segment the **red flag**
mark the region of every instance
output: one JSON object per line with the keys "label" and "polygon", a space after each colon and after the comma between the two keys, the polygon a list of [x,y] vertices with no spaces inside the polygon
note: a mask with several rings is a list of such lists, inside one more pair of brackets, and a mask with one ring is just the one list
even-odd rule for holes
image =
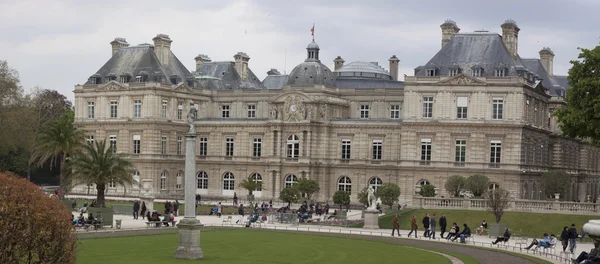
{"label": "red flag", "polygon": [[310,31],[312,36],[314,37],[314,24]]}

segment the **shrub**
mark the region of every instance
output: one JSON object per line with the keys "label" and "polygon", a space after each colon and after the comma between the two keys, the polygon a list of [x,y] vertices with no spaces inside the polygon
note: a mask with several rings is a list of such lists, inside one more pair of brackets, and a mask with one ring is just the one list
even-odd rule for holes
{"label": "shrub", "polygon": [[377,191],[375,192],[375,196],[381,199],[382,204],[386,205],[392,208],[393,204],[398,201],[398,199],[401,193],[400,187],[396,184],[392,183],[384,183],[383,185],[378,187]]}
{"label": "shrub", "polygon": [[49,197],[43,190],[26,180],[12,174],[0,172],[0,180],[2,184],[0,188],[0,253],[0,263],[76,263],[76,236],[71,219],[71,214],[63,204],[57,199]]}
{"label": "shrub", "polygon": [[464,190],[466,185],[466,178],[462,176],[458,175],[454,175],[454,176],[449,177],[444,186],[446,190],[450,195],[454,197],[458,197],[460,196],[460,192]]}
{"label": "shrub", "polygon": [[436,196],[435,191],[435,186],[430,184],[425,184],[427,185],[422,185],[419,194],[424,197],[434,197]]}
{"label": "shrub", "polygon": [[479,197],[481,197],[489,187],[489,179],[488,177],[484,175],[477,174],[471,176],[467,178],[466,182],[466,186],[468,190],[472,192],[474,196]]}
{"label": "shrub", "polygon": [[343,206],[344,206],[348,207],[350,203],[350,193],[342,190],[339,190],[335,192],[333,196],[333,200],[334,204],[338,205],[341,211],[342,207]]}

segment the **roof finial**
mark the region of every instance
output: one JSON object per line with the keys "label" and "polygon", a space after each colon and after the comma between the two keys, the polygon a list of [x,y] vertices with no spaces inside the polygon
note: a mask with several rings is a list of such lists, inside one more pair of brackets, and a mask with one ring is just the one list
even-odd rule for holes
{"label": "roof finial", "polygon": [[310,31],[311,33],[312,39],[314,43],[314,35],[315,25],[313,22],[313,26]]}

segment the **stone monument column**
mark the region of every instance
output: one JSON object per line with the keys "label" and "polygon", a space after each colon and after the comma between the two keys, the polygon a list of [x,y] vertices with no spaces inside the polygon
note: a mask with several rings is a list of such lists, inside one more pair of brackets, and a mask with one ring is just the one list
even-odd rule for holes
{"label": "stone monument column", "polygon": [[202,225],[198,219],[196,219],[195,202],[195,170],[196,157],[195,154],[196,132],[194,124],[197,113],[193,103],[191,103],[188,115],[188,124],[190,127],[188,134],[186,136],[185,175],[184,185],[185,197],[185,202],[184,206],[185,210],[184,218],[177,226],[179,230],[179,246],[175,253],[174,258],[185,259],[190,259],[190,260],[203,258],[203,252],[200,246],[200,229]]}

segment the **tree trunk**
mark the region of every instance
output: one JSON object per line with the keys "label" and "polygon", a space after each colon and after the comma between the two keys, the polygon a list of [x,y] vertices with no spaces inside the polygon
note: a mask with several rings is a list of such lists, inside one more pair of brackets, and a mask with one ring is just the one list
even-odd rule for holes
{"label": "tree trunk", "polygon": [[495,214],[496,223],[500,223],[501,218],[502,214]]}
{"label": "tree trunk", "polygon": [[59,199],[62,200],[64,199],[65,192],[66,188],[65,183],[66,185],[65,178],[65,171],[66,155],[67,154],[63,153],[61,159],[60,167],[59,184]]}
{"label": "tree trunk", "polygon": [[105,208],[105,189],[106,189],[104,184],[97,184],[97,194],[96,203],[97,207]]}

